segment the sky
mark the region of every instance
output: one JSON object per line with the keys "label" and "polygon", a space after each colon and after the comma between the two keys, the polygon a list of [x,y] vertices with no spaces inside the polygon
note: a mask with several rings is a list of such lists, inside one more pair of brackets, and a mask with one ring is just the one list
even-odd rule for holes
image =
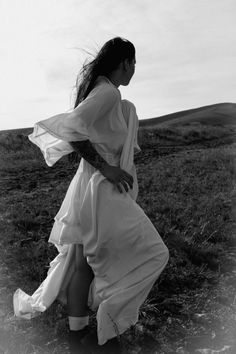
{"label": "sky", "polygon": [[122,97],[130,100],[135,104],[139,119],[151,118],[178,111],[223,102],[236,102],[236,0],[85,0],[0,0],[0,130],[31,127],[38,121],[73,108],[75,93],[74,88],[76,77],[84,61],[92,58],[87,52],[95,54],[106,41],[116,36],[120,36],[132,41],[136,49],[136,71],[129,85],[119,87]]}

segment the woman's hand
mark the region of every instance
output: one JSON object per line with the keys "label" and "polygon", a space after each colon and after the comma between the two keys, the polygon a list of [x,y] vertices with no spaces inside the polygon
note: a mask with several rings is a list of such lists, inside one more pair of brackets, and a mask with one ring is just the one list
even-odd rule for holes
{"label": "woman's hand", "polygon": [[107,164],[103,166],[103,167],[100,171],[107,179],[117,187],[120,193],[124,192],[122,191],[122,185],[127,193],[129,189],[129,188],[133,189],[133,177],[128,173],[124,170],[119,167],[113,166]]}
{"label": "woman's hand", "polygon": [[100,171],[108,180],[116,186],[121,194],[123,191],[121,187],[123,186],[126,192],[128,192],[129,188],[133,189],[133,178],[130,174],[123,170],[119,167],[109,165],[99,154],[95,149],[92,144],[89,140],[84,140],[86,141],[82,141],[70,142],[70,143],[74,150],[78,152],[84,159],[94,167]]}

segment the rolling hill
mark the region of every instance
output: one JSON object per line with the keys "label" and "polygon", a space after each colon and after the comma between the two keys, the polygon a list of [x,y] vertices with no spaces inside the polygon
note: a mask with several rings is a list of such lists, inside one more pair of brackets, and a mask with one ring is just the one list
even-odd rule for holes
{"label": "rolling hill", "polygon": [[[140,310],[139,323],[122,335],[121,340],[125,353],[129,354],[147,353],[236,353],[236,307],[235,300],[236,278],[235,236],[236,214],[235,210],[236,200],[236,132],[235,128],[236,104],[224,103],[174,113],[161,117],[140,121],[138,142],[141,148],[141,153],[136,155],[135,163],[137,170],[139,193],[137,202],[144,211],[160,234],[170,251],[170,260],[164,272],[155,284]],[[51,167],[47,166],[39,149],[25,137],[32,132],[32,128],[0,131],[0,138],[0,291],[0,347],[1,353],[32,353],[32,347],[35,354],[66,353],[68,346],[66,339],[68,328],[66,308],[57,302],[43,316],[32,321],[21,321],[12,315],[12,294],[19,287],[31,292],[45,277],[52,259],[57,256],[57,249],[48,240],[55,216],[62,203],[67,190],[78,168],[78,162],[71,163],[66,156]],[[96,312],[90,311],[91,329],[97,329]]]}
{"label": "rolling hill", "polygon": [[192,123],[198,123],[210,125],[236,125],[236,103],[218,103],[220,104],[215,104],[201,107],[193,109],[181,111],[158,117],[154,118],[139,120],[139,127],[151,127],[162,124],[167,125],[176,125]]}
{"label": "rolling hill", "polygon": [[[236,103],[220,103],[192,109],[177,112],[165,115],[158,117],[146,119],[139,119],[139,127],[153,127],[157,125],[176,125],[192,123],[198,123],[210,125],[236,125]],[[33,128],[29,126],[29,128],[16,129],[6,130],[0,131],[0,133],[8,133],[13,132],[20,134],[27,135],[31,133]]]}

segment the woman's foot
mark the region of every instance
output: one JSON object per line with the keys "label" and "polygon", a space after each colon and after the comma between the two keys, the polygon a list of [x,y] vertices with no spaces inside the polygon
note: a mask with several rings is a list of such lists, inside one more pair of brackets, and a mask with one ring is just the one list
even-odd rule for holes
{"label": "woman's foot", "polygon": [[96,354],[120,354],[122,353],[120,344],[117,338],[113,338],[109,340],[103,345],[98,345],[98,341],[96,333],[90,333],[84,337],[81,341],[81,342],[88,351],[89,349],[91,353]]}
{"label": "woman's foot", "polygon": [[75,331],[69,331],[69,335],[68,339],[69,345],[70,354],[89,354],[91,353],[87,351],[89,350],[86,350],[81,342],[84,337],[89,333],[89,327],[87,326],[83,328],[83,329]]}
{"label": "woman's foot", "polygon": [[104,354],[120,354],[122,353],[120,344],[117,338],[113,338],[109,340],[103,345],[102,345],[99,353]]}

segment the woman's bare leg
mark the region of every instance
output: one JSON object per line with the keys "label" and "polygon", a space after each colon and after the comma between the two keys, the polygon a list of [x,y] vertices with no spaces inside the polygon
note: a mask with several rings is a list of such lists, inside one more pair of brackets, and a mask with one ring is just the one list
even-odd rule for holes
{"label": "woman's bare leg", "polygon": [[83,254],[83,245],[79,244],[76,247],[76,269],[72,277],[68,287],[67,294],[67,299],[68,315],[75,317],[82,317],[88,315],[87,303],[88,299],[88,294],[91,282],[93,280],[94,274],[91,267],[88,264],[86,259]]}

